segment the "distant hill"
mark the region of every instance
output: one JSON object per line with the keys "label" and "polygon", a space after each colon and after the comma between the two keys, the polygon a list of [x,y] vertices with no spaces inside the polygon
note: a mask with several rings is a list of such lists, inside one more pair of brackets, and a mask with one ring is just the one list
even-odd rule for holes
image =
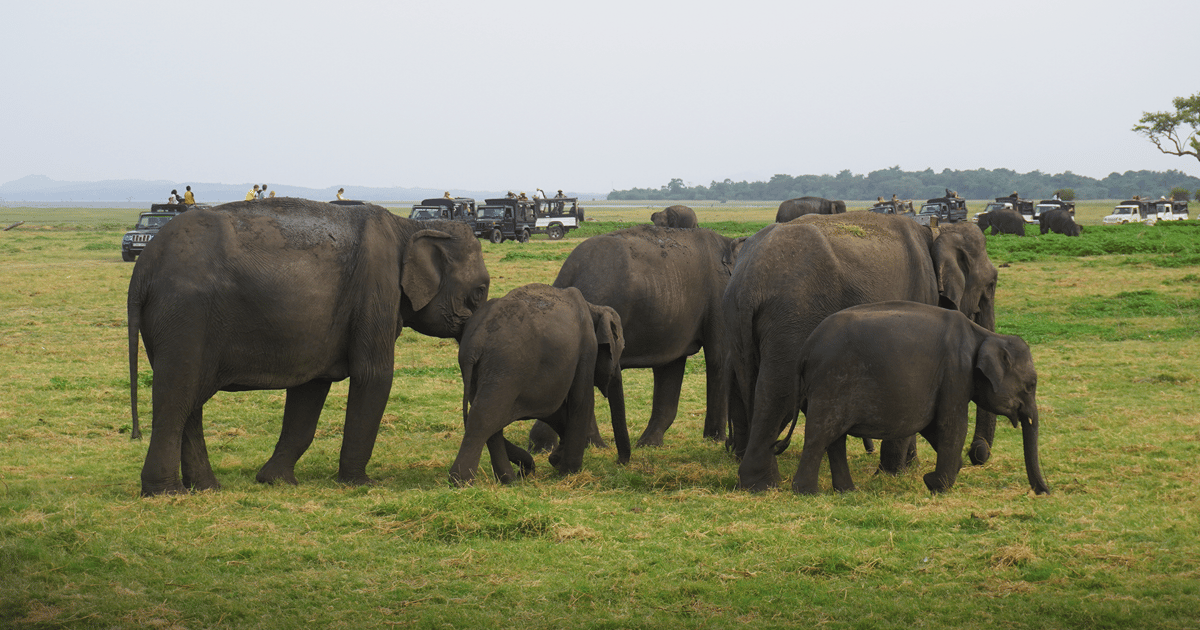
{"label": "distant hill", "polygon": [[[7,202],[19,201],[56,202],[165,202],[171,190],[176,189],[182,195],[186,185],[191,185],[197,201],[203,203],[220,203],[242,200],[254,184],[221,184],[213,183],[135,180],[105,180],[97,182],[73,182],[54,180],[43,175],[31,175],[0,185],[0,200]],[[442,196],[446,189],[353,186],[347,185],[345,189],[347,198],[369,201],[412,201]],[[268,182],[268,190],[274,190],[277,195],[320,200],[335,200],[338,187],[312,188],[282,184],[276,185]],[[503,196],[507,191],[474,191],[450,189],[452,195],[483,199]],[[588,200],[605,198],[605,193],[568,193],[569,196],[576,196]]]}

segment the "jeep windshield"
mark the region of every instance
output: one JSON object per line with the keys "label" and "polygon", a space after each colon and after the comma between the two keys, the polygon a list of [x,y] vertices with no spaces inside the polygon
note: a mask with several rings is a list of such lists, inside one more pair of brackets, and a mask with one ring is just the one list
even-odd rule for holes
{"label": "jeep windshield", "polygon": [[1135,214],[1137,209],[1136,207],[1132,206],[1119,206],[1115,208],[1113,215],[1122,215]]}
{"label": "jeep windshield", "polygon": [[989,203],[985,208],[984,212],[990,212],[994,210],[999,210],[1003,209],[1007,207],[1011,208],[1011,204],[1003,203]]}
{"label": "jeep windshield", "polygon": [[944,208],[943,204],[927,204],[922,206],[920,213],[922,215],[937,215],[943,212]]}
{"label": "jeep windshield", "polygon": [[135,229],[141,229],[160,228],[171,220],[172,216],[141,216]]}
{"label": "jeep windshield", "polygon": [[437,219],[439,216],[440,208],[414,208],[410,216],[411,219],[418,220],[426,220]]}
{"label": "jeep windshield", "polygon": [[504,207],[500,206],[485,206],[479,209],[479,217],[485,219],[500,219],[504,217]]}

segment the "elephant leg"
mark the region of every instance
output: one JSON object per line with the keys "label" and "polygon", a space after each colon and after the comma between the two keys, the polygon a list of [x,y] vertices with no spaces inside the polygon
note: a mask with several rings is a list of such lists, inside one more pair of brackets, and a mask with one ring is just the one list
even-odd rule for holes
{"label": "elephant leg", "polygon": [[389,360],[389,369],[379,371],[376,377],[356,376],[351,379],[339,466],[338,478],[340,482],[355,485],[363,485],[373,483],[366,473],[366,466],[372,454],[384,410],[386,406],[392,382],[392,373]]}
{"label": "elephant leg", "polygon": [[735,459],[740,460],[744,456],[748,439],[749,414],[735,375],[730,370],[729,375],[728,400],[728,430],[726,440],[726,450],[732,454]]}
{"label": "elephant leg", "polygon": [[[184,493],[186,489],[180,479],[185,427],[189,425],[193,413],[200,409],[210,396],[201,395],[197,386],[200,376],[197,370],[180,367],[197,364],[184,361],[169,362],[160,359],[160,367],[156,371],[152,394],[152,429],[147,454],[141,474],[141,492],[143,496]],[[188,438],[189,460],[189,473],[200,474],[201,459],[194,452],[205,447],[203,439],[196,440],[196,430],[203,427],[191,421],[192,428]],[[207,461],[206,452],[202,461]]]}
{"label": "elephant leg", "polygon": [[972,465],[982,465],[990,459],[991,447],[993,445],[997,419],[995,414],[986,411],[977,407],[975,430],[971,445],[968,454]]}
{"label": "elephant leg", "polygon": [[510,463],[506,446],[509,442],[504,438],[503,431],[498,431],[487,439],[486,444],[491,462],[492,469],[496,479],[502,484],[509,484],[516,480],[516,475]]}
{"label": "elephant leg", "polygon": [[826,436],[820,435],[815,422],[811,422],[806,418],[804,445],[800,455],[799,462],[792,484],[793,492],[799,494],[817,494],[819,490],[818,480],[821,461],[825,455],[830,443]]}
{"label": "elephant leg", "polygon": [[211,467],[203,431],[203,407],[199,406],[194,409],[185,422],[181,444],[181,457],[182,483],[185,488],[199,491],[220,489],[220,485]]}
{"label": "elephant leg", "polygon": [[582,468],[583,456],[588,440],[588,426],[589,418],[594,423],[595,389],[593,383],[593,373],[594,365],[582,365],[578,368],[566,401],[560,412],[565,414],[557,462],[552,462],[560,473],[567,474],[577,472]]}
{"label": "elephant leg", "polygon": [[682,357],[665,365],[653,368],[654,379],[652,413],[648,424],[636,446],[662,446],[664,433],[672,424],[677,414],[679,401],[686,364],[687,357]]}
{"label": "elephant leg", "polygon": [[880,462],[878,471],[897,476],[910,467],[918,463],[915,436],[899,440],[883,440],[880,451]]}
{"label": "elephant leg", "polygon": [[726,427],[728,423],[729,395],[729,378],[726,367],[722,358],[726,352],[722,345],[710,343],[704,348],[706,364],[706,412],[703,433],[703,437],[716,441],[724,441],[726,434]]}
{"label": "elephant leg", "polygon": [[872,438],[862,438],[865,453],[875,453],[875,447],[874,442]]}
{"label": "elephant leg", "polygon": [[536,420],[529,434],[529,444],[530,452],[534,453],[545,452],[551,452],[558,446],[559,440],[558,434],[544,420]]}
{"label": "elephant leg", "polygon": [[842,435],[831,443],[826,450],[828,456],[833,488],[839,492],[848,492],[856,489],[852,479],[848,463],[846,447],[846,435]]}
{"label": "elephant leg", "polygon": [[768,341],[763,344],[761,365],[769,367],[760,370],[754,387],[752,412],[746,449],[740,465],[738,487],[756,491],[760,491],[777,486],[780,478],[775,450],[775,445],[782,427],[796,417],[799,408],[798,403],[799,370],[797,349],[781,343],[772,344]]}
{"label": "elephant leg", "polygon": [[532,476],[535,471],[535,463],[533,458],[529,452],[519,447],[505,439],[504,443],[507,461],[517,464],[519,471],[517,474],[522,477]]}
{"label": "elephant leg", "polygon": [[[924,481],[930,492],[937,493],[949,490],[953,485],[962,466],[962,452],[965,441],[966,431],[966,421],[955,422],[934,420],[933,426],[922,432],[932,444],[937,444],[937,454],[935,470],[924,475]],[[963,409],[959,418],[965,419],[965,409]]]}
{"label": "elephant leg", "polygon": [[278,481],[283,481],[293,485],[299,484],[294,473],[295,464],[311,444],[314,438],[318,420],[331,385],[330,381],[315,380],[287,390],[281,432],[279,439],[272,455],[256,475],[257,482],[272,484]]}

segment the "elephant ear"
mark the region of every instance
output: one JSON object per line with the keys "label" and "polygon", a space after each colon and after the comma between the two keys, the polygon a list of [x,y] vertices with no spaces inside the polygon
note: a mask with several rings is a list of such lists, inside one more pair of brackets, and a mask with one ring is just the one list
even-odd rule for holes
{"label": "elephant ear", "polygon": [[401,290],[409,299],[415,311],[419,311],[427,305],[437,293],[441,283],[443,270],[448,258],[446,249],[453,236],[442,231],[427,229],[416,233],[409,242],[404,258],[401,276]]}
{"label": "elephant ear", "polygon": [[1007,347],[993,338],[988,338],[980,346],[975,357],[975,366],[991,384],[994,393],[999,393],[1004,377],[1011,367],[1013,359]]}
{"label": "elephant ear", "polygon": [[611,381],[620,371],[620,360],[624,347],[623,331],[619,315],[611,307],[589,304],[597,342],[597,349],[596,368],[594,372],[594,383],[607,397]]}

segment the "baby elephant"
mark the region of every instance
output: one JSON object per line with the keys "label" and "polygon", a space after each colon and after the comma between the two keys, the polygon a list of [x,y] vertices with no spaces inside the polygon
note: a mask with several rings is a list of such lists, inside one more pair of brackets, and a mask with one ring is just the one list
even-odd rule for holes
{"label": "baby elephant", "polygon": [[651,220],[653,224],[660,227],[683,228],[694,228],[698,227],[698,221],[693,209],[684,205],[673,205],[660,211],[652,213]]}
{"label": "baby elephant", "polygon": [[1038,445],[1037,377],[1029,348],[1020,337],[993,333],[974,323],[958,311],[913,302],[891,301],[850,307],[827,318],[815,329],[801,349],[800,388],[801,408],[805,415],[804,444],[792,489],[798,493],[817,493],[818,471],[823,454],[828,452],[833,486],[838,491],[854,490],[846,455],[846,435],[898,441],[920,432],[937,452],[935,471],[924,475],[925,484],[934,493],[948,490],[954,483],[962,463],[962,453],[968,427],[968,402],[1005,417],[1022,428],[1026,471],[1030,485],[1038,495],[1051,492],[1040,471]]}
{"label": "baby elephant", "polygon": [[630,452],[619,360],[625,344],[620,318],[612,308],[589,304],[576,287],[561,289],[542,284],[531,284],[515,289],[503,298],[490,300],[469,319],[460,344],[459,362],[464,384],[463,407],[465,430],[463,442],[448,475],[454,484],[468,484],[474,477],[486,442],[495,474],[503,484],[516,479],[510,461],[518,462],[524,474],[532,472],[532,459],[528,453],[504,439],[503,428],[519,419],[542,419],[562,437],[549,462],[564,474],[580,470],[594,411],[594,385],[610,400],[612,423],[620,463],[628,463]]}

